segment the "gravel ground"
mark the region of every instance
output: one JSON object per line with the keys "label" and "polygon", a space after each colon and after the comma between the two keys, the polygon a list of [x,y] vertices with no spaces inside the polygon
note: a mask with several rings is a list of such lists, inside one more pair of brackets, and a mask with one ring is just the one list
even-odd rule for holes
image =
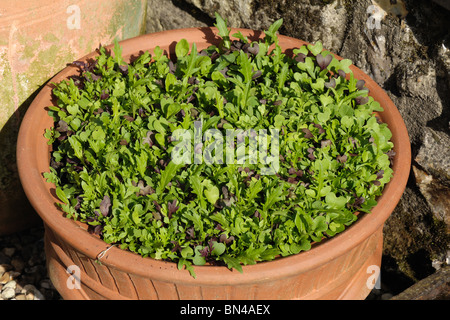
{"label": "gravel ground", "polygon": [[17,233],[0,237],[0,300],[57,300],[61,299],[60,295],[54,288],[47,274],[43,235],[44,235],[44,227],[40,226]]}
{"label": "gravel ground", "polygon": [[[0,300],[61,300],[62,298],[53,286],[47,274],[46,263],[44,248],[44,228],[41,226],[10,235],[0,236]],[[393,295],[388,288],[382,281],[380,289],[373,289],[366,300],[389,300]]]}

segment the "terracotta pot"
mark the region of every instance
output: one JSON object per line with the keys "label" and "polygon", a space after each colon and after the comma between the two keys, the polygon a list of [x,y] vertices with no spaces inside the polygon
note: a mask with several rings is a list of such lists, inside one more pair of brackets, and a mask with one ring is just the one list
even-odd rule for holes
{"label": "terracotta pot", "polygon": [[[21,180],[28,198],[46,224],[46,250],[50,276],[55,286],[65,299],[364,299],[370,291],[370,285],[381,262],[383,226],[403,193],[410,170],[410,144],[405,125],[398,111],[386,93],[372,80],[358,68],[352,67],[355,77],[365,80],[371,94],[386,110],[380,114],[381,119],[388,124],[393,134],[392,140],[396,154],[393,165],[394,175],[384,191],[372,213],[363,215],[345,231],[330,239],[314,245],[311,250],[295,255],[243,267],[243,274],[218,266],[195,266],[196,279],[192,278],[187,270],[178,270],[176,264],[142,257],[131,252],[112,247],[86,231],[87,225],[65,218],[56,205],[55,186],[45,181],[42,176],[43,172],[48,171],[50,155],[48,145],[42,135],[44,129],[52,126],[52,120],[45,111],[45,107],[51,104],[51,86],[43,88],[32,104],[25,117],[20,131],[18,145],[18,161]],[[150,34],[121,42],[125,59],[142,50],[152,50],[158,45],[173,56],[176,41],[183,38],[196,43],[199,50],[218,42],[215,28],[192,28]],[[79,266],[80,270],[81,289],[71,289],[67,284],[71,279],[65,269],[72,265]],[[286,50],[302,46],[305,42],[280,35],[279,45]],[[58,82],[76,72],[75,68],[68,66],[51,81]],[[245,29],[234,29],[231,33],[240,31],[254,40],[262,34]]]}
{"label": "terracotta pot", "polygon": [[141,27],[145,27],[145,16],[146,0],[107,0],[85,1],[25,0],[15,1],[1,0],[0,6],[0,157],[0,235],[16,232],[40,223],[40,219],[29,204],[20,184],[15,160],[17,135],[22,118],[39,88],[56,73],[65,68],[67,63],[94,50],[99,43],[108,44],[116,37],[123,39],[134,37],[142,33]]}

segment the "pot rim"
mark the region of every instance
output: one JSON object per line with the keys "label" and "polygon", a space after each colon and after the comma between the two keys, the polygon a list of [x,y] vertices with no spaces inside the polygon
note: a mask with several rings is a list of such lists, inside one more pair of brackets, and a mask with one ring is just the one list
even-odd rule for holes
{"label": "pot rim", "polygon": [[[408,134],[405,124],[399,112],[385,91],[360,69],[351,64],[355,78],[364,80],[371,94],[385,110],[380,113],[380,118],[387,123],[391,131],[396,155],[393,161],[393,177],[384,189],[371,213],[363,215],[344,231],[331,238],[314,245],[310,250],[293,255],[251,265],[242,266],[243,274],[223,266],[193,266],[197,276],[195,280],[187,270],[178,271],[176,263],[142,257],[135,253],[114,247],[110,248],[101,258],[101,262],[109,266],[134,274],[169,282],[179,281],[195,285],[215,283],[229,284],[240,284],[263,280],[273,276],[273,269],[279,279],[315,268],[336,258],[355,247],[381,228],[401,198],[409,176],[411,161],[411,152]],[[64,217],[62,211],[56,207],[55,202],[59,201],[55,193],[55,186],[47,181],[41,174],[49,168],[50,147],[43,136],[43,129],[52,126],[52,121],[45,109],[51,102],[52,83],[58,82],[77,71],[76,67],[68,66],[51,79],[41,90],[30,106],[23,119],[19,133],[17,147],[17,161],[20,179],[29,201],[48,227],[62,240],[91,259],[97,259],[110,245],[86,231],[86,225]],[[127,59],[141,50],[153,52],[157,44],[162,48],[166,47],[170,57],[174,55],[176,42],[185,37],[189,43],[195,42],[199,51],[213,43],[217,44],[217,29],[213,27],[203,27],[170,30],[140,36],[119,42],[123,49],[123,58]],[[283,50],[299,47],[309,43],[279,34],[279,43]],[[239,28],[232,28],[230,35],[238,31],[252,40],[263,35],[263,32]],[[93,52],[78,60],[85,60],[93,57],[97,54]],[[114,46],[109,44],[108,49]]]}

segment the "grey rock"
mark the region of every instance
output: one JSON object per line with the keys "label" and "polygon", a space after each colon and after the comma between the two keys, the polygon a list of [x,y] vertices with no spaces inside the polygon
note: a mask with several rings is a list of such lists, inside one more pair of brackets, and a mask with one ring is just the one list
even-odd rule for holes
{"label": "grey rock", "polygon": [[[424,99],[433,99],[438,98],[436,90],[429,90],[429,88],[434,88],[437,86],[436,77],[436,70],[430,61],[424,60],[417,60],[413,62],[405,62],[401,63],[398,69],[397,80],[397,86],[401,94],[409,96],[420,97]],[[442,112],[441,108],[440,112]]]}
{"label": "grey rock", "polygon": [[0,264],[0,279],[3,275],[3,274],[12,269],[12,266],[7,264]]}
{"label": "grey rock", "polygon": [[381,295],[381,300],[390,300],[393,296],[393,294],[389,293],[385,293]]}
{"label": "grey rock", "polygon": [[431,128],[425,128],[423,143],[415,159],[415,160],[424,170],[443,182],[450,181],[450,136],[444,132],[432,130]]}
{"label": "grey rock", "polygon": [[403,195],[393,213],[386,221],[383,231],[384,236],[383,251],[383,255],[395,261],[398,267],[400,272],[410,279],[415,282],[433,273],[435,269],[436,262],[445,263],[449,241],[449,236],[446,230],[446,226],[443,222],[433,218],[433,213],[428,205],[427,201],[420,192],[414,185],[408,185]]}
{"label": "grey rock", "polygon": [[16,248],[12,247],[6,247],[8,248],[4,248],[2,251],[6,256],[11,257],[12,257],[16,250]]}
{"label": "grey rock", "polygon": [[448,1],[444,0],[431,0],[434,2],[442,6],[442,7],[448,9],[446,10],[450,10],[450,3]]}
{"label": "grey rock", "polygon": [[12,278],[11,272],[4,272],[2,276],[0,278],[0,284],[4,285],[5,284],[10,281],[13,277]]}
{"label": "grey rock", "polygon": [[17,285],[16,281],[12,280],[8,282],[9,283],[4,284],[2,290],[6,289],[7,288],[13,288],[15,290]]}
{"label": "grey rock", "polygon": [[11,265],[13,266],[16,271],[20,272],[24,269],[26,264],[25,263],[22,259],[18,257],[14,257],[11,261]]}
{"label": "grey rock", "polygon": [[222,17],[227,19],[229,26],[240,27],[244,26],[247,21],[249,20],[253,13],[252,10],[255,0],[187,0],[185,1],[193,5],[210,16],[211,17],[215,17],[214,13],[218,12]]}
{"label": "grey rock", "polygon": [[22,293],[25,293],[26,295],[26,299],[29,300],[45,300],[45,298],[43,294],[34,286],[30,284],[28,284],[23,287]]}
{"label": "grey rock", "polygon": [[45,280],[41,280],[40,283],[39,282],[41,288],[46,289],[54,289],[54,287],[51,281],[49,280],[51,279],[43,279]]}
{"label": "grey rock", "polygon": [[433,214],[434,218],[445,223],[447,233],[450,234],[450,188],[440,183],[438,179],[436,179],[431,175],[429,175],[424,171],[414,166],[413,167],[414,175],[415,175],[417,183],[422,194],[426,200]]}
{"label": "grey rock", "polygon": [[0,264],[10,264],[11,260],[11,258],[2,252],[0,252]]}
{"label": "grey rock", "polygon": [[445,266],[447,267],[443,268],[407,289],[403,292],[393,297],[392,300],[450,300],[450,266]]}
{"label": "grey rock", "polygon": [[[207,26],[205,23],[193,17],[192,13],[182,9],[184,3],[183,1],[155,0],[148,0],[147,5],[146,32],[149,33],[182,28]],[[179,3],[179,6],[174,5]],[[186,5],[184,5],[185,9]]]}
{"label": "grey rock", "polygon": [[6,287],[8,288],[3,289],[1,293],[1,297],[4,299],[10,299],[15,297],[15,289],[10,287]]}
{"label": "grey rock", "polygon": [[[397,67],[396,82],[396,88],[400,95],[395,95],[391,93],[391,97],[398,108],[404,120],[408,130],[412,144],[419,147],[424,141],[427,127],[434,122],[442,122],[440,119],[443,115],[446,108],[447,101],[441,98],[440,93],[446,89],[442,87],[445,80],[437,75],[436,64],[426,60],[418,60],[412,63],[401,62]],[[437,123],[438,127],[442,127],[442,123]]]}

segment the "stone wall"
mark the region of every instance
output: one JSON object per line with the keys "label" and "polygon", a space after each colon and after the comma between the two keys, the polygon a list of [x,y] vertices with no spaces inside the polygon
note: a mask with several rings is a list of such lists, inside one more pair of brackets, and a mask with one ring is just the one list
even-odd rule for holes
{"label": "stone wall", "polygon": [[384,274],[388,274],[391,269],[402,274],[409,281],[417,281],[429,275],[449,262],[450,158],[449,112],[450,98],[450,34],[449,29],[450,11],[437,1],[403,0],[301,0],[149,0],[147,11],[147,33],[177,28],[211,26],[214,22],[214,15],[216,11],[228,20],[229,26],[263,30],[280,17],[285,21],[279,33],[312,42],[321,41],[327,49],[353,61],[355,65],[367,73],[387,92],[398,108],[406,123],[412,144],[413,162],[410,178],[404,195],[385,227],[384,260]]}

